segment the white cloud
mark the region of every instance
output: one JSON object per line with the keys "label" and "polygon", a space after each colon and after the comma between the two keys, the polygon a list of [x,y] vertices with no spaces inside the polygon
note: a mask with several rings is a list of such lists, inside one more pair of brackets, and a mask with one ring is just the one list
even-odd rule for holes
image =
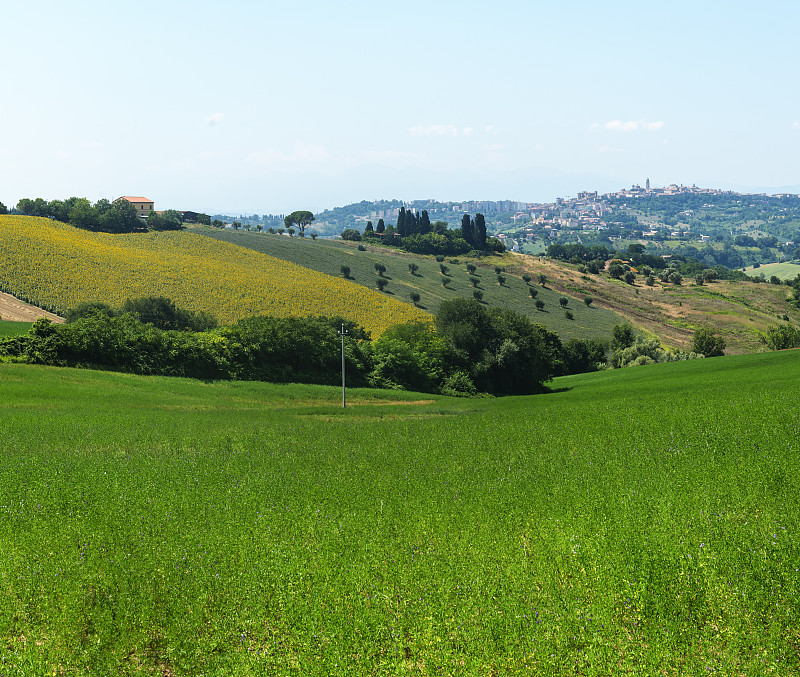
{"label": "white cloud", "polygon": [[[424,125],[411,126],[408,130],[412,136],[450,136],[454,137],[459,136],[469,137],[474,135],[476,131],[475,127],[469,126],[460,127],[450,124]],[[499,132],[493,125],[489,125],[484,128],[484,133],[495,135]]]}
{"label": "white cloud", "polygon": [[283,165],[290,164],[294,165],[311,164],[324,162],[329,159],[329,155],[324,146],[312,144],[306,144],[299,141],[296,141],[291,151],[287,152],[278,149],[272,148],[262,152],[256,152],[252,153],[245,158],[246,162],[254,164],[271,165]]}
{"label": "white cloud", "polygon": [[394,164],[406,164],[420,161],[424,159],[424,155],[405,151],[397,151],[388,149],[383,151],[367,150],[362,155],[363,159],[370,161],[391,163]]}
{"label": "white cloud", "polygon": [[590,129],[595,130],[604,129],[608,131],[619,132],[642,131],[658,131],[662,129],[665,123],[662,121],[653,121],[649,122],[644,120],[623,121],[619,120],[613,120],[604,124],[594,123],[590,124]]}
{"label": "white cloud", "polygon": [[544,150],[544,146],[540,143],[536,143],[534,147],[535,152],[536,151],[540,151]]}
{"label": "white cloud", "polygon": [[211,126],[214,126],[222,121],[224,117],[223,113],[218,112],[213,114],[206,118],[205,123]]}
{"label": "white cloud", "polygon": [[601,153],[618,152],[620,151],[620,149],[612,146],[606,145],[602,145],[604,146],[598,146],[596,147],[597,151]]}
{"label": "white cloud", "polygon": [[794,121],[791,125],[792,128],[796,128],[794,129],[800,128],[800,121]]}
{"label": "white cloud", "polygon": [[503,144],[488,144],[484,146],[484,149],[489,152],[496,152],[501,150],[505,147],[504,146]]}
{"label": "white cloud", "polygon": [[453,125],[430,125],[428,126],[415,126],[410,128],[409,131],[413,136],[457,136],[459,131],[457,127]]}

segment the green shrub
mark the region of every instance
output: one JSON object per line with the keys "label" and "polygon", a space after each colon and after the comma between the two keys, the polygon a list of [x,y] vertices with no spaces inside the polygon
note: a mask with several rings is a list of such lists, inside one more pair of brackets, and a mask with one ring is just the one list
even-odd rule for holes
{"label": "green shrub", "polygon": [[[341,239],[351,241],[361,241],[362,237],[358,230],[354,229],[346,229],[340,235]],[[279,231],[283,229],[279,229]]]}

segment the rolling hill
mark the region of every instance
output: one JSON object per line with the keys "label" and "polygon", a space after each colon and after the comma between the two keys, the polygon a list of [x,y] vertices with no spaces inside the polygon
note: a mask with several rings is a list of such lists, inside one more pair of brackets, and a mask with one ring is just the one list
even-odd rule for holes
{"label": "rolling hill", "polygon": [[[410,303],[410,293],[420,293],[419,306],[434,314],[443,300],[461,297],[472,298],[475,288],[483,294],[483,302],[490,306],[513,310],[529,316],[532,320],[559,334],[563,339],[576,338],[609,337],[612,327],[625,321],[618,313],[603,308],[585,305],[582,295],[532,284],[538,299],[545,302],[543,310],[539,311],[529,293],[529,286],[520,277],[521,273],[506,272],[504,285],[499,285],[494,267],[515,264],[516,260],[509,257],[491,257],[472,260],[466,257],[448,258],[443,262],[452,281],[443,287],[440,265],[432,256],[419,256],[391,248],[364,243],[365,251],[359,251],[357,243],[338,240],[326,240],[211,229],[200,229],[196,231],[222,242],[233,243],[331,275],[340,275],[340,265],[348,265],[352,279],[359,284],[374,288],[376,279],[375,264],[384,264],[389,281],[386,290],[400,300]],[[469,260],[477,265],[478,287],[473,287],[469,280],[470,275],[465,266]],[[562,296],[568,298],[568,305],[562,309],[559,300]],[[409,264],[418,265],[416,274],[410,273]],[[566,319],[568,310],[574,319]]]}
{"label": "rolling hill", "polygon": [[287,261],[187,232],[171,232],[122,235],[89,232],[43,218],[0,215],[0,290],[59,314],[83,301],[101,301],[119,308],[127,298],[152,295],[167,296],[186,309],[209,311],[225,324],[253,315],[297,316],[312,315],[342,316],[357,322],[375,335],[382,333],[387,327],[401,322],[430,319],[429,314],[397,299],[343,279],[323,274]]}

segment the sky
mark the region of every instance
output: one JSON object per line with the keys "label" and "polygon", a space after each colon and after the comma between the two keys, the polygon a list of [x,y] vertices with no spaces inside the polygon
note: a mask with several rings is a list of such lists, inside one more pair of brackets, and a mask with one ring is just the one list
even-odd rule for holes
{"label": "sky", "polygon": [[11,208],[21,197],[112,199],[125,194],[153,199],[157,208],[232,214],[278,214],[303,209],[315,211],[363,200],[397,199],[553,201],[584,190],[613,191],[650,179],[654,187],[674,183],[752,192],[800,191],[800,42],[796,38],[800,7],[796,0],[662,2],[498,0],[489,3],[464,0],[347,1],[195,0],[142,0],[136,4],[89,0],[28,0],[5,7],[0,52],[3,93],[0,99],[0,201]]}

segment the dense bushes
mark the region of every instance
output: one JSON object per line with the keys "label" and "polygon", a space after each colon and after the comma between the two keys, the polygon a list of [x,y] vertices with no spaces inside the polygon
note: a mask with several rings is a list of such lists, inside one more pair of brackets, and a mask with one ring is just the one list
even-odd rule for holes
{"label": "dense bushes", "polygon": [[770,350],[781,350],[800,347],[800,328],[788,324],[781,326],[777,326],[769,328],[766,333],[761,335],[760,339]]}
{"label": "dense bushes", "polygon": [[340,378],[341,363],[338,328],[343,324],[355,341],[348,341],[345,349],[351,385],[365,385],[369,363],[361,347],[367,335],[352,322],[338,318],[291,318],[257,317],[244,319],[234,325],[205,332],[190,332],[171,329],[165,330],[141,321],[132,313],[113,314],[97,311],[62,325],[55,325],[44,319],[37,321],[28,335],[0,341],[0,352],[29,362],[62,366],[98,368],[148,375],[182,376],[205,379],[227,379],[336,384]]}
{"label": "dense bushes", "polygon": [[[214,328],[213,317],[184,311],[162,296],[128,301],[121,311],[98,303],[84,304],[70,313],[67,324],[57,325],[43,319],[36,322],[28,334],[0,341],[0,356],[30,363],[103,369],[150,375],[338,385],[341,375],[341,330],[344,325],[347,384],[459,395],[488,394],[527,394],[541,391],[553,376],[593,371],[606,365],[607,342],[572,340],[563,345],[557,335],[516,312],[490,308],[473,299],[456,299],[442,303],[434,324],[417,322],[393,326],[374,342],[362,328],[343,318],[308,317],[304,318],[250,317],[229,326]],[[670,358],[640,349],[629,327],[615,328],[615,362],[619,367],[646,353],[654,362]]]}
{"label": "dense bushes", "polygon": [[147,227],[131,202],[123,198],[116,199],[113,203],[105,199],[98,200],[93,206],[86,198],[71,197],[64,201],[56,200],[48,202],[40,198],[31,199],[23,198],[17,203],[17,211],[24,215],[46,217],[86,230],[113,233],[145,232]]}
{"label": "dense bushes", "polygon": [[516,312],[496,309],[488,309],[475,299],[454,299],[441,304],[436,319],[436,327],[439,334],[449,345],[453,366],[468,374],[473,384],[481,391],[500,394],[525,394],[540,391],[544,383],[561,372],[561,344],[557,335]]}

